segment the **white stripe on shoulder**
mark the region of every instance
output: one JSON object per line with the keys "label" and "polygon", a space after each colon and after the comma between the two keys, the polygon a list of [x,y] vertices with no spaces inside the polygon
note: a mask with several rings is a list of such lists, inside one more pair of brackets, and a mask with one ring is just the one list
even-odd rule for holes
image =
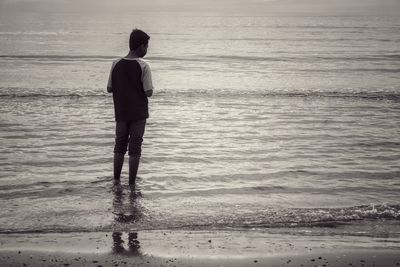
{"label": "white stripe on shoulder", "polygon": [[145,61],[145,60],[141,58],[137,58],[137,62],[138,62],[142,69],[142,70],[146,67],[150,65]]}

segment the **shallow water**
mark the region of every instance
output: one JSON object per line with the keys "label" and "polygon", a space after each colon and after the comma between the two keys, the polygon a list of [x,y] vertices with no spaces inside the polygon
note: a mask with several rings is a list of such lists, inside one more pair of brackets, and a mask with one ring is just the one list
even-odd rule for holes
{"label": "shallow water", "polygon": [[[3,119],[1,137],[3,141],[2,152],[1,197],[3,210],[2,223],[3,231],[35,230],[81,230],[110,229],[117,227],[138,229],[226,227],[271,227],[295,225],[333,224],[364,219],[399,219],[398,184],[398,168],[400,144],[398,130],[394,125],[399,122],[398,101],[350,98],[266,96],[257,98],[230,96],[170,96],[164,94],[152,99],[152,116],[148,123],[138,184],[140,196],[131,192],[126,185],[126,171],[121,186],[113,186],[111,181],[113,136],[112,101],[109,97],[24,97],[2,98],[2,112],[8,116]],[[57,100],[57,108],[51,105]],[[29,114],[25,108],[30,105]]]}
{"label": "shallow water", "polygon": [[[148,60],[151,64],[157,89],[151,101],[151,115],[146,130],[138,183],[138,192],[131,192],[126,183],[126,165],[121,185],[112,185],[112,155],[114,132],[112,98],[104,92],[112,59],[125,52],[125,28],[130,29],[132,22],[127,15],[99,20],[95,15],[85,18],[85,26],[76,23],[70,15],[54,18],[55,24],[43,24],[40,17],[31,18],[36,24],[22,20],[13,24],[2,17],[0,27],[0,108],[1,114],[0,131],[0,228],[0,232],[97,231],[156,229],[256,229],[265,228],[323,226],[336,227],[330,234],[355,234],[354,227],[367,236],[383,235],[398,236],[397,224],[400,217],[400,143],[399,38],[400,24],[396,18],[330,17],[249,17],[177,16],[173,19],[162,15],[153,20],[132,18],[137,25],[149,29],[152,39]],[[93,46],[103,38],[103,46]],[[309,228],[320,234],[321,228]],[[44,42],[48,48],[45,52],[41,47]],[[378,232],[375,225],[383,225]]]}

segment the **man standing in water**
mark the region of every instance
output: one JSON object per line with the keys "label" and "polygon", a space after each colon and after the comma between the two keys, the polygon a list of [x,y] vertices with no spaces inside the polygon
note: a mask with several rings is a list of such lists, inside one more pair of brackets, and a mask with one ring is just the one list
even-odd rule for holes
{"label": "man standing in water", "polygon": [[128,147],[129,161],[129,184],[134,187],[138,170],[141,153],[141,149],[145,128],[146,120],[149,116],[148,109],[148,97],[152,97],[153,89],[150,66],[142,59],[146,54],[150,37],[144,32],[138,29],[134,29],[130,35],[129,44],[130,51],[128,55],[113,62],[107,88],[108,92],[113,93],[113,97],[116,126],[116,132],[114,152],[114,160],[113,164],[115,181],[119,181],[124,160],[124,156]]}

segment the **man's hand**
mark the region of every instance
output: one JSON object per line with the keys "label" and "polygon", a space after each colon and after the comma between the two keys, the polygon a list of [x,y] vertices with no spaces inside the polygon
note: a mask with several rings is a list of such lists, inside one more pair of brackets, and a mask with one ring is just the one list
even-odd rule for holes
{"label": "man's hand", "polygon": [[107,87],[107,92],[112,93],[112,87],[107,86],[109,87]]}
{"label": "man's hand", "polygon": [[148,90],[146,91],[145,92],[145,93],[147,97],[151,97],[153,94],[153,90]]}

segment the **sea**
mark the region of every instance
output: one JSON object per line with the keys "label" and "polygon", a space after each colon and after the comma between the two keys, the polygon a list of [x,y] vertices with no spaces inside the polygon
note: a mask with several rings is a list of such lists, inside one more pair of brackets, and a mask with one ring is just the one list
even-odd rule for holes
{"label": "sea", "polygon": [[[65,11],[44,14],[25,9],[18,14],[2,11],[0,22],[0,233],[100,232],[186,229],[192,231],[243,231],[286,232],[314,236],[363,236],[382,239],[389,246],[399,246],[400,235],[400,19],[394,16],[240,15],[179,12],[146,12],[121,10],[119,14],[82,14]],[[150,101],[150,117],[147,122],[136,191],[129,188],[127,161],[124,167],[120,184],[113,184],[112,165],[115,126],[112,95],[105,92],[112,61],[127,54],[129,34],[133,28],[144,29],[151,37],[146,60],[151,67],[155,89]]]}

